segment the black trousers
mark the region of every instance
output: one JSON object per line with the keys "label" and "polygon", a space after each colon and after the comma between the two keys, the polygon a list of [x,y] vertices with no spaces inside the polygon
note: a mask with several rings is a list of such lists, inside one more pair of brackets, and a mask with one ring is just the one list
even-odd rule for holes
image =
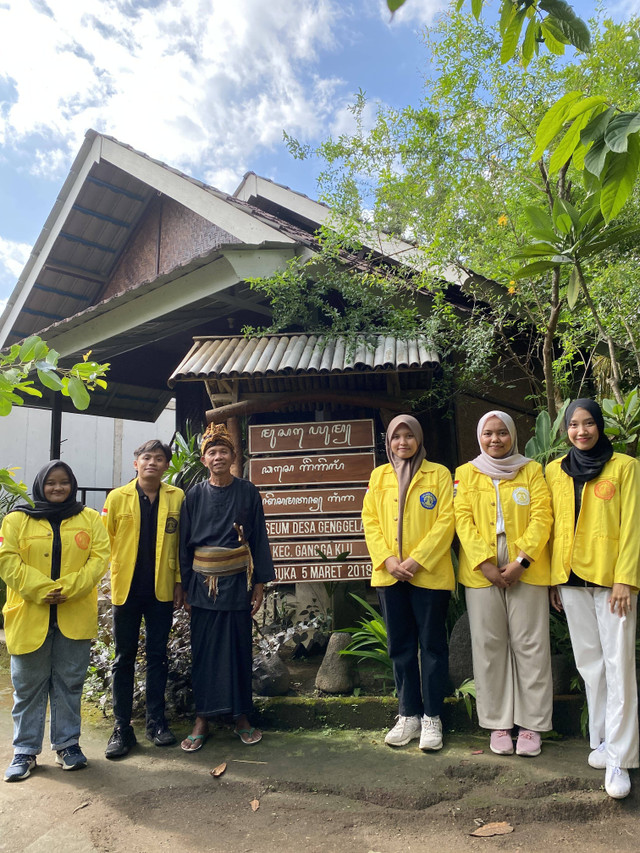
{"label": "black trousers", "polygon": [[122,727],[130,725],[133,703],[134,674],[142,617],[144,617],[146,638],[145,652],[146,658],[146,721],[163,722],[165,706],[165,693],[168,669],[167,654],[167,642],[173,619],[173,601],[159,601],[154,597],[130,596],[124,605],[113,605],[113,633],[115,645],[115,657],[112,667],[112,684],[115,725]]}
{"label": "black trousers", "polygon": [[449,590],[433,590],[412,585],[408,582],[399,581],[390,586],[377,588],[380,605],[387,629],[388,651],[393,664],[394,677],[399,701],[399,713],[403,716],[440,716],[448,685],[448,650],[445,623],[450,595]]}

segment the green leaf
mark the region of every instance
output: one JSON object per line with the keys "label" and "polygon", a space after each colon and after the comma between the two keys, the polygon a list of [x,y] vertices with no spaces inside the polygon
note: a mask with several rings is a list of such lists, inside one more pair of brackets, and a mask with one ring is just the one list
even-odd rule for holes
{"label": "green leaf", "polygon": [[575,149],[580,143],[580,133],[584,126],[588,123],[591,113],[587,111],[574,119],[569,129],[558,145],[550,158],[549,169],[550,174],[554,173],[564,166],[566,162],[570,159]]}
{"label": "green leaf", "polygon": [[536,51],[537,43],[536,38],[539,31],[539,22],[533,17],[528,24],[522,46],[522,61],[524,68],[527,68]]}
{"label": "green leaf", "polygon": [[535,242],[530,244],[523,246],[520,251],[515,253],[511,256],[513,259],[552,256],[556,254],[558,250],[557,246],[544,242]]}
{"label": "green leaf", "polygon": [[541,23],[541,34],[544,36],[544,40],[548,50],[553,54],[559,56],[564,54],[567,41],[557,26],[553,28],[553,22],[551,18],[546,18]]}
{"label": "green leaf", "polygon": [[628,148],[625,154],[610,152],[604,176],[602,180],[601,203],[601,208],[604,218],[607,223],[619,213],[631,192],[637,176],[640,163],[640,141],[637,133],[628,136]]}
{"label": "green leaf", "polygon": [[25,363],[31,361],[34,357],[37,347],[41,340],[38,335],[29,336],[20,347],[19,356],[20,361]]}
{"label": "green leaf", "polygon": [[610,107],[606,110],[601,112],[594,110],[592,118],[581,133],[581,142],[586,145],[594,141],[599,137],[603,135],[609,122],[615,113],[615,107]]}
{"label": "green leaf", "polygon": [[625,112],[615,115],[608,124],[604,134],[604,139],[609,149],[617,153],[622,153],[627,151],[628,137],[640,130],[640,113]]}
{"label": "green leaf", "polygon": [[471,6],[473,17],[479,21],[482,10],[484,0],[472,0]]}
{"label": "green leaf", "polygon": [[525,7],[517,11],[513,19],[509,25],[503,37],[500,58],[501,63],[504,64],[513,58],[515,53],[518,43],[526,12]]}
{"label": "green leaf", "polygon": [[81,380],[74,376],[70,376],[68,384],[68,392],[76,409],[80,410],[84,410],[88,408],[90,401],[90,396],[85,386]]}
{"label": "green leaf", "polygon": [[12,402],[3,394],[5,393],[0,392],[0,416],[6,416],[10,414],[12,410]]}
{"label": "green leaf", "polygon": [[577,302],[580,291],[580,285],[577,268],[575,266],[571,272],[569,279],[567,290],[567,302],[570,309],[573,310]]}
{"label": "green leaf", "polygon": [[530,234],[537,239],[551,243],[555,243],[557,236],[554,229],[552,220],[547,210],[543,210],[536,206],[529,205],[524,210],[525,216],[530,224]]}
{"label": "green leaf", "polygon": [[47,355],[46,360],[55,367],[57,364],[59,357],[59,353],[55,349],[51,348]]}
{"label": "green leaf", "polygon": [[400,8],[404,4],[405,0],[387,0],[387,5],[392,14]]}
{"label": "green leaf", "polygon": [[584,159],[584,168],[595,177],[599,178],[605,165],[606,157],[609,150],[605,142],[604,137],[600,137],[596,139],[587,152]]}
{"label": "green leaf", "polygon": [[538,160],[547,148],[550,143],[558,134],[562,129],[566,120],[566,116],[574,102],[581,98],[583,93],[579,91],[573,91],[568,93],[558,100],[547,112],[538,126],[536,133],[536,148],[532,156],[532,161]]}
{"label": "green leaf", "polygon": [[572,217],[565,208],[560,199],[555,199],[553,206],[553,213],[554,225],[559,232],[565,235],[569,234],[573,225]]}
{"label": "green leaf", "polygon": [[539,260],[521,268],[513,274],[513,279],[528,278],[526,277],[536,276],[541,273],[546,272],[558,266],[558,263],[551,261]]}
{"label": "green leaf", "polygon": [[606,103],[606,99],[602,96],[589,96],[575,103],[570,109],[567,115],[567,120],[571,120],[575,118],[579,115],[587,111],[591,111],[591,116],[593,116],[593,110],[597,107],[599,107]]}
{"label": "green leaf", "polygon": [[501,36],[504,36],[516,13],[516,4],[511,0],[503,0],[500,9],[499,31]]}
{"label": "green leaf", "polygon": [[62,382],[58,374],[51,370],[45,371],[37,369],[37,376],[42,385],[54,391],[60,391],[62,388]]}
{"label": "green leaf", "polygon": [[590,48],[590,34],[587,24],[580,18],[575,13],[572,7],[563,0],[542,0],[539,4],[539,8],[548,13],[558,25],[569,42],[582,52],[589,52]]}
{"label": "green leaf", "polygon": [[604,231],[601,239],[595,239],[591,242],[587,243],[580,253],[581,257],[587,257],[598,253],[609,247],[635,236],[640,235],[640,224],[634,225],[622,226]]}

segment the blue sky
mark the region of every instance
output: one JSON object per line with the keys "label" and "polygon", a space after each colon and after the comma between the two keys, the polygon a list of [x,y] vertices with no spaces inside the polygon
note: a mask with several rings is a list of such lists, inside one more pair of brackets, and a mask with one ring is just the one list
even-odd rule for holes
{"label": "blue sky", "polygon": [[[409,0],[392,21],[383,0],[174,0],[0,0],[0,310],[10,293],[60,189],[86,130],[92,127],[226,191],[234,190],[245,171],[252,170],[314,197],[315,177],[312,164],[293,161],[282,142],[282,130],[311,143],[349,128],[348,106],[359,87],[373,100],[395,106],[418,102],[427,58],[419,34],[448,5],[440,0]],[[616,18],[640,11],[640,0],[625,0],[606,9]],[[581,0],[573,6],[585,18],[593,12],[594,0]]]}

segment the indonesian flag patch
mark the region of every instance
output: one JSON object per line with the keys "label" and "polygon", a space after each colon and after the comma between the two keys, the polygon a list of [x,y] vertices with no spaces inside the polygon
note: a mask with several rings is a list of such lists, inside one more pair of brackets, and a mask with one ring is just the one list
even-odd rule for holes
{"label": "indonesian flag patch", "polygon": [[0,549],[3,545],[4,539],[0,535]]}
{"label": "indonesian flag patch", "polygon": [[108,510],[106,506],[104,506],[101,512],[101,516],[106,517],[108,514]]}
{"label": "indonesian flag patch", "polygon": [[459,482],[459,480],[454,480],[453,485],[453,496],[455,497],[457,493],[457,489]]}

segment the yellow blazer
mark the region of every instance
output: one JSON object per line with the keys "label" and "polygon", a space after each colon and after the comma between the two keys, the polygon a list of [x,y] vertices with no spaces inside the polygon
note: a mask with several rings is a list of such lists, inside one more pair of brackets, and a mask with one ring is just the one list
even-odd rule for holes
{"label": "yellow blazer", "polygon": [[571,568],[583,579],[609,588],[616,582],[628,584],[636,588],[640,587],[640,467],[638,460],[623,454],[614,453],[597,478],[585,483],[577,526],[575,524],[575,507],[573,479],[562,470],[560,458],[546,465],[546,478],[551,494],[555,521],[551,540],[552,562],[552,585],[566,583]]}
{"label": "yellow blazer", "polygon": [[[101,514],[111,543],[111,582],[112,604],[123,605],[128,597],[136,563],[140,531],[140,511],[139,498],[135,480],[110,492]],[[179,528],[180,508],[184,498],[184,492],[176,487],[160,483],[159,496],[155,564],[155,594],[159,601],[173,601],[175,584],[181,582],[179,566]]]}
{"label": "yellow blazer", "polygon": [[[421,567],[409,582],[417,586],[433,589],[454,589],[455,580],[450,551],[454,530],[454,522],[451,475],[444,466],[425,460],[408,487],[403,514],[403,558],[412,557]],[[373,470],[364,501],[362,515],[366,541],[373,567],[371,586],[388,586],[398,582],[387,570],[384,561],[388,556],[399,556],[397,539],[398,517],[398,481],[391,464],[385,464]]]}
{"label": "yellow blazer", "polygon": [[[501,480],[498,485],[510,561],[514,560],[522,549],[534,562],[522,573],[521,580],[528,584],[546,586],[550,583],[550,558],[548,542],[552,526],[551,499],[541,468],[537,462],[532,461],[520,469],[513,480]],[[459,563],[459,581],[466,586],[476,588],[487,587],[491,585],[477,567],[486,560],[497,561],[497,539],[496,528],[497,516],[496,491],[491,476],[482,473],[470,462],[456,469],[454,502],[456,530],[461,545]]]}
{"label": "yellow blazer", "polygon": [[33,518],[22,512],[11,512],[4,518],[1,529],[0,558],[0,575],[7,585],[7,600],[3,610],[7,647],[10,654],[23,654],[35,651],[43,644],[49,628],[50,606],[42,602],[49,592],[60,587],[68,600],[57,606],[57,621],[61,633],[71,639],[90,639],[97,635],[97,583],[107,571],[109,548],[108,538],[101,523],[99,513],[86,507],[81,513],[60,523],[61,555],[60,579],[51,580],[51,556],[53,537],[51,525],[45,520]]}

